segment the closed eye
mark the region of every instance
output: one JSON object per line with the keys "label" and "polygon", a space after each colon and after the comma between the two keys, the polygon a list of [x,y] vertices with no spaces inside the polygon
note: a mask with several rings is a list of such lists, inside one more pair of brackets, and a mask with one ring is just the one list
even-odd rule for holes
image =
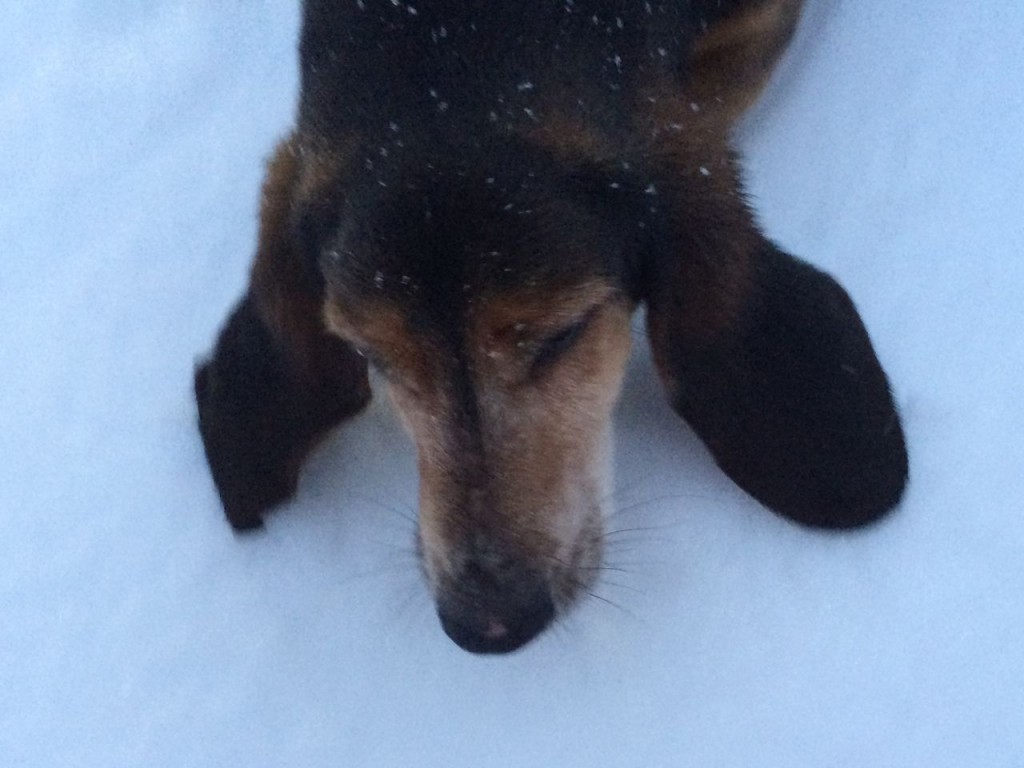
{"label": "closed eye", "polygon": [[532,373],[536,375],[557,360],[572,348],[582,336],[590,322],[593,311],[580,320],[554,334],[540,343],[532,363]]}

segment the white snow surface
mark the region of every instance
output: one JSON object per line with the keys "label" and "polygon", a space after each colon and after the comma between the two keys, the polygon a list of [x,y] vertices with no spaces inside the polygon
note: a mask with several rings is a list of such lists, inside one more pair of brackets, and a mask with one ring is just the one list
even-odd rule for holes
{"label": "white snow surface", "polygon": [[836,274],[855,298],[893,383],[911,449],[912,481],[902,508],[878,527],[843,535],[809,532],[771,515],[731,484],[664,401],[640,337],[617,416],[617,488],[608,576],[578,610],[520,653],[482,659],[459,650],[440,630],[412,550],[416,479],[412,448],[382,396],[311,459],[296,499],[256,535],[235,537],[222,518],[195,426],[190,373],[243,287],[253,246],[263,161],[294,115],[298,11],[293,1],[13,2],[0,26],[0,540],[0,766],[68,766],[447,766],[584,767],[769,766],[1024,766],[1024,131],[1024,4],[1017,2],[811,0],[796,40],[766,96],[740,129],[751,194],[767,232],[783,246]]}

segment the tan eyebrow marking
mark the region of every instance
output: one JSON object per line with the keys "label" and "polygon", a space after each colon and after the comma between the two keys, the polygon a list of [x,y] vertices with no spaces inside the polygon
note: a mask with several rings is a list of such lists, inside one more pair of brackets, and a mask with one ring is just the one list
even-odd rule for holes
{"label": "tan eyebrow marking", "polygon": [[363,348],[372,353],[385,368],[390,380],[394,374],[396,382],[424,394],[434,389],[437,356],[427,339],[410,328],[407,319],[399,309],[384,301],[376,301],[369,305],[355,310],[350,307],[343,307],[335,300],[328,298],[324,304],[323,313],[325,324],[328,330],[359,348]]}
{"label": "tan eyebrow marking", "polygon": [[517,336],[542,337],[563,330],[568,325],[583,318],[587,313],[597,306],[604,303],[616,293],[616,289],[605,281],[594,279],[575,286],[559,289],[530,287],[488,298],[473,310],[469,326],[476,340],[484,342],[500,341]]}
{"label": "tan eyebrow marking", "polygon": [[569,287],[555,288],[525,287],[484,300],[473,310],[468,327],[468,342],[481,380],[492,377],[508,386],[516,386],[529,380],[534,360],[548,340],[580,322],[618,295],[616,288],[608,282],[598,279],[591,279],[583,283]]}

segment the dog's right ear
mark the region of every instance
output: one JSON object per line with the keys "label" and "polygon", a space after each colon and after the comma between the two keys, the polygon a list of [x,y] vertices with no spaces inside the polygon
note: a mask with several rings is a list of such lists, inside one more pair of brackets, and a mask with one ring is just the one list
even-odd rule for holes
{"label": "dog's right ear", "polygon": [[665,207],[642,274],[649,336],[656,364],[673,408],[695,429],[724,471],[740,486],[772,510],[803,524],[828,528],[849,528],[876,520],[900,500],[907,479],[908,462],[903,433],[887,381],[859,315],[848,295],[831,277],[783,252],[760,233],[743,201],[734,172],[724,162],[713,169],[699,168],[689,176],[682,170],[658,186],[659,204]]}
{"label": "dog's right ear", "polygon": [[326,331],[322,317],[323,281],[295,231],[295,200],[299,191],[301,167],[292,142],[283,142],[269,165],[263,190],[259,244],[248,291],[230,315],[219,336],[212,358],[196,368],[194,383],[201,434],[208,463],[229,522],[237,531],[261,526],[264,512],[294,495],[302,459],[330,429],[365,406],[370,396],[366,362],[346,343]]}

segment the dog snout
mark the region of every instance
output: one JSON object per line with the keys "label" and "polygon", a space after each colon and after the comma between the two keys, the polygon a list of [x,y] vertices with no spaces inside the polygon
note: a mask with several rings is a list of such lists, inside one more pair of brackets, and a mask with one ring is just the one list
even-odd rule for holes
{"label": "dog snout", "polygon": [[507,561],[496,563],[480,558],[469,558],[460,570],[439,593],[437,603],[438,614],[444,631],[460,647],[470,652],[482,654],[499,654],[517,650],[542,632],[554,618],[555,608],[547,579],[527,567]]}

